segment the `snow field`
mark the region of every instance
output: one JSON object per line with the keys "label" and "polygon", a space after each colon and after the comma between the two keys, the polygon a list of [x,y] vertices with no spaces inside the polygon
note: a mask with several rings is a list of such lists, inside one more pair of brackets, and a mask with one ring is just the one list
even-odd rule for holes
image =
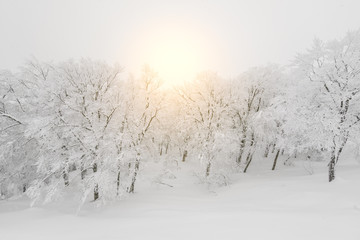
{"label": "snow field", "polygon": [[34,239],[39,240],[46,239],[74,239],[78,240],[103,239],[236,239],[315,239],[336,239],[356,240],[360,239],[360,166],[356,164],[338,165],[337,178],[333,183],[327,183],[325,163],[317,163],[313,166],[315,174],[311,175],[300,164],[290,167],[283,166],[277,171],[250,172],[246,174],[237,174],[232,179],[232,185],[220,188],[207,188],[205,184],[196,183],[196,178],[190,170],[177,172],[177,178],[163,181],[175,187],[155,183],[142,178],[136,193],[121,201],[97,208],[94,203],[87,203],[76,216],[76,206],[72,203],[62,202],[29,208],[27,199],[0,202],[0,218],[1,240]]}

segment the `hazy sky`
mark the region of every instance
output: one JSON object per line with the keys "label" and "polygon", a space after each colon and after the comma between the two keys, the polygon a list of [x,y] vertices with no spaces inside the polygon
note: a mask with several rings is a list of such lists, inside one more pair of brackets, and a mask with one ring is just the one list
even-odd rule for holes
{"label": "hazy sky", "polygon": [[171,48],[179,48],[184,54],[196,71],[209,69],[217,71],[225,76],[233,76],[250,67],[271,62],[286,64],[298,52],[303,51],[310,46],[315,36],[327,40],[340,37],[350,30],[357,30],[360,26],[360,0],[201,0],[181,1],[163,0],[120,0],[116,1],[104,0],[53,0],[0,0],[0,68],[16,68],[32,55],[43,61],[54,60],[59,61],[71,58],[88,57],[107,61],[109,63],[117,62],[128,70],[137,71],[145,62],[152,64],[157,55],[166,56],[156,51],[172,52]]}

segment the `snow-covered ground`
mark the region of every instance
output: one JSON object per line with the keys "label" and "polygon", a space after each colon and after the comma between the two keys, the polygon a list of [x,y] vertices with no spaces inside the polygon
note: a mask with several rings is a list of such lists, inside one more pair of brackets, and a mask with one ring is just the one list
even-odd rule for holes
{"label": "snow-covered ground", "polygon": [[290,167],[283,167],[276,171],[250,171],[246,174],[238,174],[232,178],[232,184],[226,187],[209,189],[203,184],[199,184],[190,171],[179,171],[177,178],[163,181],[175,187],[143,181],[135,194],[121,201],[103,207],[95,208],[94,203],[87,203],[76,215],[76,206],[72,204],[60,203],[29,208],[29,200],[23,199],[0,202],[0,239],[6,240],[15,239],[55,240],[90,239],[102,240],[111,239],[188,239],[265,239],[290,240],[297,239],[360,240],[360,167],[358,163],[339,165],[337,171],[337,179],[331,183],[327,182],[326,163],[313,164],[311,168],[300,163]]}

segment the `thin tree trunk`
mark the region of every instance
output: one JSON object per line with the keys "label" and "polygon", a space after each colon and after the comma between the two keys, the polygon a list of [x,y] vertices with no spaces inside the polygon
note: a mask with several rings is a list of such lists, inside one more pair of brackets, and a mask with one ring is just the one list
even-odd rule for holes
{"label": "thin tree trunk", "polygon": [[85,155],[84,153],[81,157],[81,163],[80,167],[81,175],[81,180],[84,180],[87,172],[85,168],[84,170],[84,163],[82,159],[86,156]]}
{"label": "thin tree trunk", "polygon": [[129,188],[128,189],[128,193],[134,193],[135,185],[136,180],[139,169],[140,163],[140,153],[137,153],[136,161],[135,162],[134,171],[131,184]]}
{"label": "thin tree trunk", "polygon": [[185,162],[186,158],[188,153],[186,149],[183,153],[182,160],[182,162]]}
{"label": "thin tree trunk", "polygon": [[94,201],[96,201],[99,197],[99,193],[98,184],[95,184],[94,191]]}
{"label": "thin tree trunk", "polygon": [[336,162],[335,149],[333,149],[331,155],[331,159],[328,166],[329,166],[329,182],[333,181],[335,178],[335,166]]}
{"label": "thin tree trunk", "polygon": [[336,159],[336,163],[335,161],[336,165],[339,159],[339,157],[342,152],[344,147],[345,147],[348,137],[345,137],[345,138],[340,147],[337,154]]}
{"label": "thin tree trunk", "polygon": [[69,176],[67,172],[66,172],[64,168],[63,173],[64,185],[67,186],[69,186]]}
{"label": "thin tree trunk", "polygon": [[118,170],[117,179],[117,196],[119,196],[120,182],[120,169]]}
{"label": "thin tree trunk", "polygon": [[250,159],[252,155],[252,147],[251,145],[247,155],[245,162],[246,166],[250,160]]}
{"label": "thin tree trunk", "polygon": [[250,154],[252,155],[248,155],[248,158],[246,166],[243,172],[246,173],[249,166],[253,158],[253,153]]}
{"label": "thin tree trunk", "polygon": [[81,180],[84,180],[86,175],[87,170],[86,169],[84,170],[82,166],[81,168]]}
{"label": "thin tree trunk", "polygon": [[[99,190],[98,185],[99,184],[95,183],[94,192],[94,201],[96,201],[99,197]],[[95,162],[93,165],[93,171],[94,173],[97,172],[97,165]]]}
{"label": "thin tree trunk", "polygon": [[169,153],[168,152],[169,147],[169,143],[167,143],[165,149],[165,154]]}
{"label": "thin tree trunk", "polygon": [[272,170],[275,170],[277,162],[278,157],[280,153],[280,149],[278,149],[278,150],[275,157],[272,168]]}
{"label": "thin tree trunk", "polygon": [[210,175],[211,163],[210,161],[209,161],[206,168],[206,177],[208,177]]}
{"label": "thin tree trunk", "polygon": [[329,165],[329,182],[333,181],[335,178],[335,157],[336,156],[332,157],[330,162]]}
{"label": "thin tree trunk", "polygon": [[244,170],[244,173],[246,173],[247,169],[249,166],[252,160],[255,149],[255,136],[253,132],[251,136],[251,141],[249,150],[246,160],[246,166]]}
{"label": "thin tree trunk", "polygon": [[243,130],[243,134],[242,138],[240,142],[240,148],[239,155],[236,161],[238,165],[240,165],[244,151],[246,143],[246,134],[245,130]]}

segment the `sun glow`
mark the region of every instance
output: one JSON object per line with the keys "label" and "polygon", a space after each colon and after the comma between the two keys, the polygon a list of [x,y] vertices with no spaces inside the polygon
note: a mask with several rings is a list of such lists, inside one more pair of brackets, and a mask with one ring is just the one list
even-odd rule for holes
{"label": "sun glow", "polygon": [[185,81],[189,81],[195,76],[196,72],[202,70],[198,68],[200,68],[201,62],[201,53],[199,53],[197,48],[192,44],[188,42],[184,41],[180,39],[168,39],[163,42],[152,48],[150,52],[149,57],[148,63],[157,71],[166,84],[170,84],[175,85],[180,84]]}
{"label": "sun glow", "polygon": [[202,34],[197,33],[186,28],[174,28],[176,27],[168,29],[159,29],[156,31],[150,31],[138,37],[137,41],[133,45],[136,49],[137,54],[136,59],[139,65],[147,64],[159,74],[165,85],[169,86],[180,85],[185,82],[190,81],[195,77],[198,72],[208,69],[211,50],[214,49],[209,38],[207,38]]}

